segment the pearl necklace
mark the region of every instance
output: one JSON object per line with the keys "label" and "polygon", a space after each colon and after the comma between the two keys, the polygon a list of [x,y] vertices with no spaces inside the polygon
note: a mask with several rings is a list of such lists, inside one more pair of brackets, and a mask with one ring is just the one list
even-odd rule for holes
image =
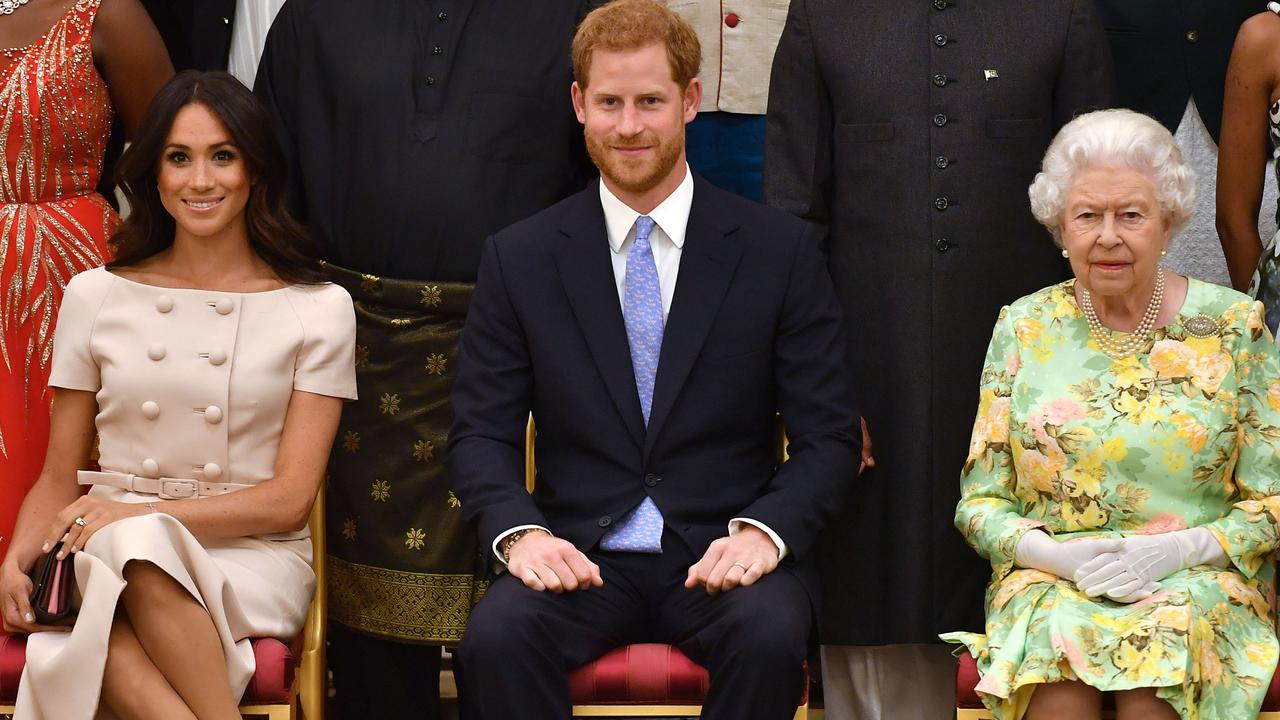
{"label": "pearl necklace", "polygon": [[0,0],[0,14],[6,15],[11,14],[18,8],[27,4],[30,0]]}
{"label": "pearl necklace", "polygon": [[1144,347],[1149,340],[1162,304],[1164,292],[1164,273],[1162,269],[1158,269],[1153,293],[1141,321],[1131,334],[1122,341],[1118,341],[1108,332],[1099,319],[1094,309],[1089,290],[1081,287],[1082,308],[1090,329],[1090,334],[1105,354],[1114,359],[1121,359],[1135,354]]}

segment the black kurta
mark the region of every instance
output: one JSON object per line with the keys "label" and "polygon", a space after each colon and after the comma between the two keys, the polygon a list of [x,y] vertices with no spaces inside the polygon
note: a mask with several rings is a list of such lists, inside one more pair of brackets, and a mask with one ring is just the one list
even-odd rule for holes
{"label": "black kurta", "polygon": [[570,43],[577,24],[586,11],[588,0],[539,0],[530,3],[493,0],[289,0],[272,26],[254,89],[276,113],[291,163],[290,202],[292,209],[318,231],[326,245],[326,258],[338,265],[374,275],[419,280],[474,282],[482,240],[498,229],[537,212],[582,187],[593,173],[570,102]]}
{"label": "black kurta", "polygon": [[1069,269],[1030,212],[1026,190],[1055,131],[1079,112],[1109,104],[1113,90],[1110,52],[1089,0],[794,0],[773,66],[766,141],[765,202],[828,226],[829,264],[846,317],[853,354],[851,364],[879,466],[863,475],[844,512],[829,529],[823,544],[824,643],[878,645],[937,641],[937,632],[981,627],[983,589],[990,570],[952,527],[961,471],[977,404],[977,390],[984,353],[999,307],[1065,277]]}
{"label": "black kurta", "polygon": [[357,372],[360,400],[345,407],[329,466],[328,527],[330,617],[349,627],[395,641],[453,644],[461,637],[471,607],[484,585],[480,576],[489,556],[462,517],[441,462],[453,411],[448,400],[455,372],[457,345],[484,239],[504,226],[535,213],[585,185],[592,172],[570,102],[572,34],[587,9],[587,0],[507,2],[500,0],[290,0],[279,13],[270,32],[254,88],[275,114],[290,162],[290,205],[319,234],[336,280],[348,286],[357,304]]}

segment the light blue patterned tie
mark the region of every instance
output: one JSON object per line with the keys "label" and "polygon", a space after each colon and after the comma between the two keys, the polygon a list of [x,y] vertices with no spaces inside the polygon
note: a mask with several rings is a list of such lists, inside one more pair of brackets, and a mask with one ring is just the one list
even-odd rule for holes
{"label": "light blue patterned tie", "polygon": [[[635,379],[644,422],[647,428],[651,411],[653,392],[663,335],[662,297],[657,270],[649,238],[655,224],[651,218],[643,215],[636,220],[636,236],[628,254],[625,274],[623,311]],[[660,553],[663,519],[660,510],[647,495],[642,503],[628,516],[615,525],[601,540],[600,548],[609,551]]]}

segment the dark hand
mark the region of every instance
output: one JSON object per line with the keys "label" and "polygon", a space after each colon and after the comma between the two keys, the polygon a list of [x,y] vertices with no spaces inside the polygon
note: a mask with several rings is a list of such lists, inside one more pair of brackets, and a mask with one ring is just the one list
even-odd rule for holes
{"label": "dark hand", "polygon": [[860,422],[861,426],[862,438],[861,459],[859,471],[859,476],[868,468],[872,468],[876,466],[876,462],[873,455],[873,444],[870,436],[865,418],[861,418]]}

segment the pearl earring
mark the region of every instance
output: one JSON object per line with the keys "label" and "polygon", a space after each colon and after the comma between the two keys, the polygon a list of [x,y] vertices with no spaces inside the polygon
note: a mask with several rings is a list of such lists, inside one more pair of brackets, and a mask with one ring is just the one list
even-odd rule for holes
{"label": "pearl earring", "polygon": [[1167,256],[1167,250],[1162,250],[1161,253],[1161,257],[1163,258]]}
{"label": "pearl earring", "polygon": [[1069,256],[1068,252],[1065,248],[1061,250],[1061,254],[1064,259],[1069,259]]}

